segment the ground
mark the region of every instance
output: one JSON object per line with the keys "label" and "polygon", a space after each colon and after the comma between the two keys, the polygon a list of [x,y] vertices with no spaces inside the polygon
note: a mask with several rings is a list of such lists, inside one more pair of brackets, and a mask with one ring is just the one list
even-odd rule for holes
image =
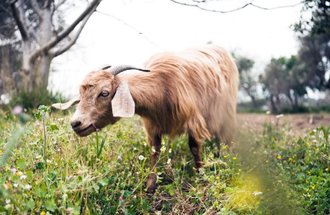
{"label": "ground", "polygon": [[239,113],[238,116],[238,125],[251,130],[257,130],[261,131],[265,124],[270,123],[274,126],[279,128],[284,127],[288,129],[293,134],[298,135],[302,135],[306,134],[306,131],[322,126],[326,126],[330,125],[330,114],[291,114],[277,115],[263,114],[243,113]]}

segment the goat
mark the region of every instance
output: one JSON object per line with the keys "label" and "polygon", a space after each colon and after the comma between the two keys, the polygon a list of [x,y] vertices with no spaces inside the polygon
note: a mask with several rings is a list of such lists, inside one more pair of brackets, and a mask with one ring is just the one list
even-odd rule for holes
{"label": "goat", "polygon": [[[77,109],[71,120],[71,125],[74,131],[80,136],[85,136],[104,127],[109,124],[113,124],[123,117],[131,117],[136,113],[142,117],[149,144],[152,148],[151,161],[151,168],[153,172],[160,153],[162,135],[168,135],[172,137],[187,133],[189,146],[194,159],[197,171],[202,165],[201,153],[203,141],[215,138],[230,145],[236,121],[236,100],[239,81],[237,68],[230,54],[221,47],[211,45],[198,49],[190,49],[177,53],[166,52],[154,55],[145,64],[146,70],[128,66],[111,67],[89,73],[80,86],[80,97],[63,104],[57,104],[53,107],[65,109],[74,104],[79,102]],[[151,173],[147,181],[147,192],[151,193],[155,191],[157,178],[155,173]],[[121,72],[134,69],[142,72]]]}

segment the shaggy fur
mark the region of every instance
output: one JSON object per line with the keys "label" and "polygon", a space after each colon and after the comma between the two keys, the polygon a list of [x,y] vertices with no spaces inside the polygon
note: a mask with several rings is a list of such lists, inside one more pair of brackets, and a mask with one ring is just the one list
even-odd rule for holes
{"label": "shaggy fur", "polygon": [[211,46],[199,49],[192,49],[186,50],[180,53],[162,53],[152,56],[146,64],[146,68],[150,70],[150,73],[127,74],[118,76],[119,80],[127,82],[136,104],[136,113],[142,116],[146,125],[146,129],[149,134],[167,134],[173,137],[186,132],[192,135],[198,142],[215,137],[220,139],[229,144],[232,138],[232,132],[234,131],[236,119],[236,98],[239,81],[237,68],[231,57],[224,49],[214,46]]}

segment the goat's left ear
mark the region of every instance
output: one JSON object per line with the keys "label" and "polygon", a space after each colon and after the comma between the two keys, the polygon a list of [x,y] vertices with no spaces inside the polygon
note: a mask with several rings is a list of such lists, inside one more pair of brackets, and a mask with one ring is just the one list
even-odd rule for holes
{"label": "goat's left ear", "polygon": [[74,98],[65,103],[57,103],[50,105],[54,108],[61,110],[65,110],[76,104],[80,102],[80,98],[78,96]]}
{"label": "goat's left ear", "polygon": [[113,116],[116,117],[131,117],[134,115],[135,111],[135,103],[129,90],[128,84],[126,83],[120,83],[114,96],[111,103],[112,107]]}

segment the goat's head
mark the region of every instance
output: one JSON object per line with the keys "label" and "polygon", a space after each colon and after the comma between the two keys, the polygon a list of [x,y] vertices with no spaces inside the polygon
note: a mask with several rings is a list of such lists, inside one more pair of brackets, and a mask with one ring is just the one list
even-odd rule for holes
{"label": "goat's head", "polygon": [[116,77],[117,74],[124,71],[133,69],[147,72],[148,70],[141,69],[130,66],[122,66],[112,67],[108,66],[103,68],[99,71],[89,73],[83,81],[80,87],[80,96],[62,104],[62,103],[53,104],[53,107],[64,110],[70,107],[74,104],[78,103],[77,109],[71,119],[71,125],[74,131],[80,136],[86,136],[104,127],[109,124],[113,124],[121,118],[119,117],[130,117],[134,115],[135,109],[135,104],[128,87],[127,83],[120,82]]}

